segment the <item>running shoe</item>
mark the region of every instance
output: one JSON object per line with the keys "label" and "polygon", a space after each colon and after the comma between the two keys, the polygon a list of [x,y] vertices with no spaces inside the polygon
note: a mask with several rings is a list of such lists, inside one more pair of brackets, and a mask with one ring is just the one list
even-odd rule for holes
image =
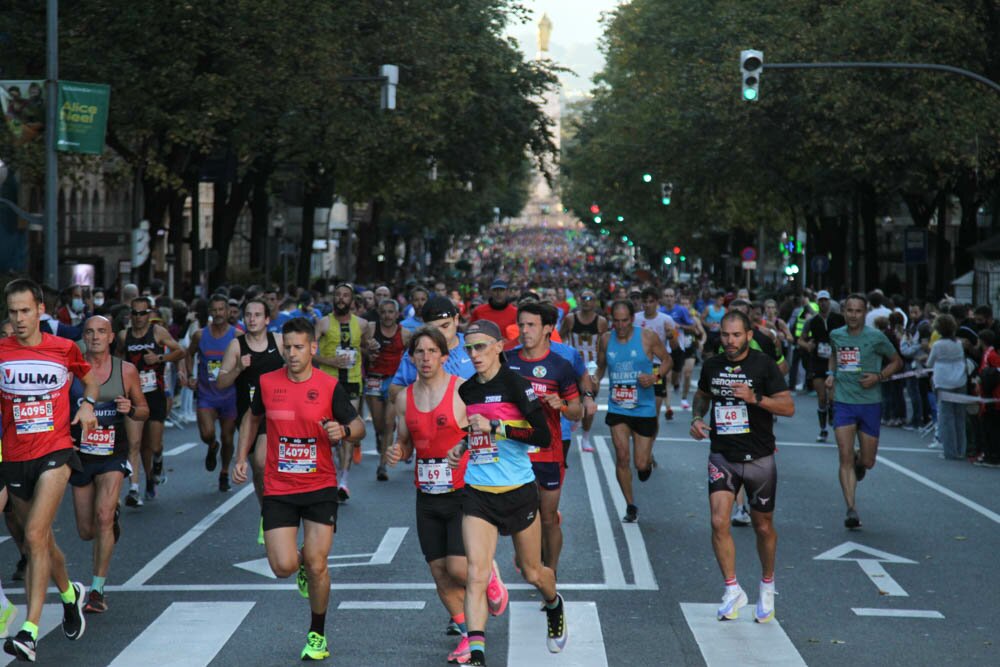
{"label": "running shoe", "polygon": [[863,480],[867,472],[867,468],[860,462],[859,458],[858,453],[855,453],[854,460],[854,469],[856,476],[857,481],[859,482]]}
{"label": "running shoe", "polygon": [[22,554],[19,560],[16,565],[15,570],[11,578],[14,581],[23,581],[25,577],[25,571],[27,563],[27,557]]}
{"label": "running shoe", "polygon": [[581,437],[580,444],[580,448],[582,452],[587,453],[591,453],[595,451],[590,437]]}
{"label": "running shoe", "polygon": [[484,655],[480,653],[481,654],[475,655],[470,654],[469,662],[465,663],[470,667],[485,667],[487,663]]}
{"label": "running shoe", "polygon": [[223,493],[228,492],[231,488],[228,474],[222,473],[224,474],[220,474],[218,484],[219,491]]}
{"label": "running shoe", "polygon": [[627,504],[626,513],[622,520],[625,523],[636,523],[638,519],[638,507],[633,504]]}
{"label": "running shoe", "polygon": [[776,594],[773,585],[765,586],[762,585],[759,592],[759,597],[756,605],[754,619],[756,623],[767,623],[774,619],[774,597]]}
{"label": "running shoe", "polygon": [[350,494],[349,489],[346,485],[342,485],[338,487],[338,500],[342,503],[347,502],[350,498]]}
{"label": "running shoe", "polygon": [[734,526],[747,526],[751,524],[751,519],[746,505],[735,505],[731,517],[731,524]]}
{"label": "running shoe", "polygon": [[120,520],[120,503],[117,503],[113,519],[113,530],[114,542],[116,545],[119,541],[121,533]]}
{"label": "running shoe", "polygon": [[673,420],[674,416],[674,411],[668,406],[665,412],[664,417],[666,421],[670,421]]}
{"label": "running shoe", "polygon": [[362,460],[362,451],[360,442],[353,445],[352,460],[353,464],[357,465],[361,464]]}
{"label": "running shoe", "polygon": [[205,469],[210,472],[215,471],[217,464],[217,456],[220,445],[217,441],[208,446],[205,461]]}
{"label": "running shoe", "polygon": [[973,465],[980,467],[993,468],[1000,468],[1000,461],[993,461],[989,459],[983,458],[973,462]]}
{"label": "running shoe", "polygon": [[383,464],[378,464],[376,476],[377,481],[388,481],[389,479],[386,466]]}
{"label": "running shoe", "polygon": [[263,518],[261,518],[259,524],[259,530],[257,540],[258,545],[264,545],[265,542],[264,539]]}
{"label": "running shoe", "polygon": [[105,597],[101,592],[92,589],[89,594],[87,601],[83,609],[84,613],[104,613],[108,608]]}
{"label": "running shoe", "polygon": [[330,654],[327,648],[327,642],[324,636],[318,633],[310,631],[307,638],[307,642],[300,655],[301,660],[305,661],[316,660],[321,660],[327,658]]}
{"label": "running shoe", "polygon": [[446,636],[458,636],[463,635],[460,626],[454,620],[450,619],[446,629]]}
{"label": "running shoe", "polygon": [[498,616],[503,613],[507,606],[509,598],[509,593],[500,576],[497,564],[493,560],[491,568],[491,574],[487,589],[487,597],[489,612],[492,616]]}
{"label": "running shoe", "polygon": [[144,504],[139,494],[138,489],[130,489],[126,497],[125,505],[129,507],[140,507]]}
{"label": "running shoe", "polygon": [[548,650],[552,653],[560,653],[564,648],[568,638],[568,630],[565,615],[565,604],[561,594],[557,594],[558,605],[554,608],[546,608],[548,632],[547,641]]}
{"label": "running shoe", "polygon": [[816,442],[826,442],[828,437],[828,430],[821,430],[816,438]]}
{"label": "running shoe", "polygon": [[845,528],[854,529],[860,528],[861,524],[859,516],[855,509],[852,508],[847,510],[846,517],[844,521]]}
{"label": "running shoe", "polygon": [[18,613],[18,609],[13,603],[6,599],[5,602],[0,608],[0,636],[6,636],[9,634],[9,630]]}
{"label": "running shoe", "polygon": [[158,456],[154,456],[152,466],[152,474],[155,480],[156,484],[163,484],[167,481],[167,477],[163,471],[163,459],[162,454]]}
{"label": "running shoe", "polygon": [[144,496],[144,500],[149,501],[155,500],[157,492],[155,482],[156,481],[150,480],[146,482],[146,486]]}
{"label": "running shoe", "polygon": [[455,649],[449,653],[447,660],[449,664],[466,664],[470,661],[471,653],[468,638],[463,636]]}
{"label": "running shoe", "polygon": [[722,599],[722,603],[717,611],[717,619],[721,621],[726,620],[734,620],[738,618],[740,609],[748,604],[748,599],[745,591],[739,585],[732,587],[727,586],[725,593]]}
{"label": "running shoe", "polygon": [[688,400],[684,399],[682,399],[681,404],[681,409],[686,411],[691,409],[690,408],[690,404]]}
{"label": "running shoe", "polygon": [[86,589],[80,582],[72,582],[71,585],[75,592],[75,600],[71,603],[63,603],[64,612],[63,617],[62,626],[64,633],[69,640],[79,640],[83,635],[86,627],[86,623],[83,613]]}
{"label": "running shoe", "polygon": [[308,582],[308,578],[304,564],[300,564],[296,577],[296,581],[299,593],[303,598],[308,599],[309,597]]}
{"label": "running shoe", "polygon": [[36,662],[36,641],[27,630],[20,630],[15,636],[6,638],[4,645],[4,651],[8,654],[16,657],[20,661]]}

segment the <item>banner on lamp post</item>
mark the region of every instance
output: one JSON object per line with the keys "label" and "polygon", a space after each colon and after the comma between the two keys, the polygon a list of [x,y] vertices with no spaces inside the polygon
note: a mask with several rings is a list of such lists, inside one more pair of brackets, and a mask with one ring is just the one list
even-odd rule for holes
{"label": "banner on lamp post", "polygon": [[59,116],[57,132],[57,151],[91,154],[99,154],[103,153],[109,108],[110,86],[103,84],[84,83],[61,81],[58,86],[58,98]]}

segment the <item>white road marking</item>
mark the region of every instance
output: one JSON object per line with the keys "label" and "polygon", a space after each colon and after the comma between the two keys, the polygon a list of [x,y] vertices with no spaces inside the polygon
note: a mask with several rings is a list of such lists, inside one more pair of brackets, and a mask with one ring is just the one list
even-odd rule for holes
{"label": "white road marking", "polygon": [[561,653],[553,654],[548,651],[546,641],[546,615],[540,612],[538,602],[510,602],[509,607],[509,637],[507,666],[512,667],[541,667],[562,666],[585,667],[607,667],[608,663],[601,625],[596,602],[565,602],[566,608],[567,644]]}
{"label": "white road marking", "polygon": [[604,497],[603,490],[592,453],[581,453],[580,457],[595,527],[605,581],[609,586],[622,587],[626,584],[614,534],[612,530]]}
{"label": "white road marking", "polygon": [[253,485],[248,484],[225,502],[211,512],[194,526],[162,551],[124,584],[124,588],[135,588],[143,585],[165,566],[175,557],[226,514],[233,509],[254,492]]}
{"label": "white road marking", "polygon": [[[655,579],[639,524],[635,523],[627,524],[622,524],[630,557],[630,561],[636,587],[641,590],[659,590]],[[600,459],[611,495],[617,516],[624,516],[626,505],[624,497],[618,485],[615,470],[615,463],[612,458],[610,446],[605,436],[593,436],[596,452]]]}
{"label": "white road marking", "polygon": [[[917,564],[915,561],[851,541],[847,541],[814,557],[814,560],[856,562],[877,588],[881,594],[891,596],[908,596],[907,592],[890,576],[881,563],[908,564]],[[861,552],[871,557],[866,558],[846,557],[854,552]]]}
{"label": "white road marking", "polygon": [[[53,630],[61,627],[63,615],[63,609],[61,604],[44,604],[38,630],[38,636],[39,640],[44,637]],[[18,631],[20,627],[19,623],[23,623],[25,611],[23,607],[18,610],[19,612],[18,616],[15,620],[14,626],[9,628],[9,633],[12,637]],[[15,660],[14,656],[9,655],[0,651],[0,666],[7,665]]]}
{"label": "white road marking", "polygon": [[202,443],[194,442],[190,442],[178,446],[171,449],[163,452],[163,457],[175,456],[183,453],[187,451],[200,445]]}
{"label": "white road marking", "polygon": [[237,629],[254,606],[255,602],[174,602],[118,655],[108,667],[130,667],[136,665],[156,665],[166,667],[202,667],[210,663]]}
{"label": "white road marking", "polygon": [[884,456],[879,456],[878,461],[889,467],[934,490],[962,504],[985,517],[995,523],[1000,524],[1000,514],[995,512],[903,466],[885,458]]}
{"label": "white road marking", "polygon": [[[296,583],[233,583],[231,584],[146,584],[138,586],[116,585],[106,585],[105,590],[109,592],[124,593],[139,593],[162,592],[172,593],[207,592],[272,591],[297,590]],[[426,582],[406,582],[392,583],[370,582],[348,583],[331,583],[331,591],[435,591],[437,586],[431,581]],[[610,586],[604,583],[578,583],[560,582],[558,587],[560,591],[620,591],[647,590],[631,584],[620,586]],[[504,583],[510,591],[537,591],[531,584],[520,583]],[[22,595],[26,592],[23,588],[5,589],[7,596]]]}
{"label": "white road marking", "polygon": [[946,618],[940,612],[933,610],[890,609],[860,608],[852,608],[852,611],[859,616],[868,616],[898,618],[913,618],[942,619]]}
{"label": "white road marking", "polygon": [[[332,555],[328,556],[328,567],[338,568],[377,565],[385,565],[391,563],[408,531],[407,527],[394,527],[387,530],[375,552],[371,553],[347,554]],[[270,567],[269,560],[265,557],[244,562],[234,563],[235,567],[272,579],[276,579]],[[366,559],[358,562],[330,562],[345,559]]]}
{"label": "white road marking", "polygon": [[337,610],[374,610],[378,611],[387,610],[423,610],[427,603],[423,601],[341,601],[338,605]]}
{"label": "white road marking", "polygon": [[763,625],[753,622],[753,601],[751,604],[741,610],[740,618],[733,621],[718,621],[716,616],[717,604],[681,603],[682,611],[705,660],[707,667],[718,667],[734,665],[766,665],[770,667],[805,667],[805,662],[781,627],[777,619]]}
{"label": "white road marking", "polygon": [[[810,448],[823,449],[836,453],[836,443],[832,441],[828,443],[804,442],[792,442],[784,441],[779,439],[777,443],[779,451],[783,447]],[[926,454],[935,452],[926,448],[913,448],[888,446],[879,444],[879,452],[888,451]],[[691,438],[667,437],[656,437],[657,442],[674,442],[693,445],[706,448],[707,454],[707,441],[698,442]],[[879,460],[883,460],[880,455]]]}

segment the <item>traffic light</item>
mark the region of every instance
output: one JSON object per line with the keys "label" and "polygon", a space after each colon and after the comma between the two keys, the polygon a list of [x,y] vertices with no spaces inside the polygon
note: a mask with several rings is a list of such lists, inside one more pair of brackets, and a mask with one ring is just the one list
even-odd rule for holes
{"label": "traffic light", "polygon": [[753,102],[757,102],[759,95],[759,83],[763,65],[763,53],[758,50],[742,50],[740,57],[740,63],[742,79],[742,94],[744,101]]}
{"label": "traffic light", "polygon": [[620,215],[618,216],[617,217],[617,222],[619,222],[619,223],[624,221],[624,217]]}
{"label": "traffic light", "polygon": [[644,173],[642,177],[643,182],[645,183],[649,183],[651,182],[653,178],[652,174],[648,173]]}
{"label": "traffic light", "polygon": [[661,203],[665,206],[670,205],[672,195],[673,187],[672,183],[661,183]]}
{"label": "traffic light", "polygon": [[595,215],[593,219],[596,225],[597,224],[601,224],[603,220],[601,216],[599,215]]}
{"label": "traffic light", "polygon": [[673,253],[676,255],[680,255],[681,251],[681,249],[679,246],[675,246],[673,249]]}
{"label": "traffic light", "polygon": [[590,207],[590,212],[595,215],[600,213],[600,208],[598,204],[597,203],[593,203]]}

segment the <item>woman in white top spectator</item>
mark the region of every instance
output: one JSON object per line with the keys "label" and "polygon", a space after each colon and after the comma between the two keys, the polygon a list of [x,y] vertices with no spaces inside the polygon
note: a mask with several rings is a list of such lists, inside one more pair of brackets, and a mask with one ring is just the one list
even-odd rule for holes
{"label": "woman in white top spectator", "polygon": [[956,460],[964,458],[966,445],[966,404],[945,400],[943,393],[966,394],[967,377],[964,350],[961,342],[956,339],[957,323],[951,315],[943,314],[936,318],[933,326],[941,337],[932,345],[926,365],[933,370],[933,382],[938,404],[938,437],[942,444],[944,458]]}

